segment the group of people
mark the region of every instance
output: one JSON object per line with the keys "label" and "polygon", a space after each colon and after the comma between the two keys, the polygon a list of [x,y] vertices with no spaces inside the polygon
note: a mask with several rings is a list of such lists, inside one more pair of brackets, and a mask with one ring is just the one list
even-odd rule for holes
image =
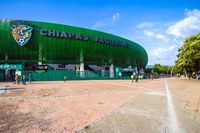
{"label": "group of people", "polygon": [[131,75],[132,83],[134,78],[136,83],[137,81],[138,83],[138,78],[139,78],[138,74],[134,74],[136,75]]}
{"label": "group of people", "polygon": [[[26,85],[26,74],[23,74],[21,78],[22,84],[25,85]],[[20,77],[17,73],[15,76],[15,83],[18,84],[20,83]],[[32,74],[29,74],[29,82],[32,83]],[[67,78],[66,74],[65,76],[64,74],[64,82],[66,82]]]}
{"label": "group of people", "polygon": [[[15,76],[15,83],[18,84],[20,83],[20,77],[17,73]],[[26,85],[26,75],[24,73],[21,78],[23,78],[21,80],[23,85]],[[29,82],[32,83],[32,74],[29,74]]]}
{"label": "group of people", "polygon": [[[131,75],[131,76],[132,83],[135,78],[135,82],[138,82],[139,79],[142,79],[141,76],[137,75],[139,74],[133,74],[135,75]],[[155,77],[151,74],[152,75],[148,75],[147,78],[153,80],[154,78]]]}
{"label": "group of people", "polygon": [[148,79],[149,79],[153,80],[154,78],[154,77],[151,73],[149,76],[148,74]]}

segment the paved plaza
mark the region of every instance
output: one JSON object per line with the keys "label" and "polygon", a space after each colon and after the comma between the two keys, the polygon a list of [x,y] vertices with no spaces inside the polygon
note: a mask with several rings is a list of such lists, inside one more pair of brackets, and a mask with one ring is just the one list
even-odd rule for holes
{"label": "paved plaza", "polygon": [[196,80],[164,78],[163,79],[147,80],[141,80],[137,83],[126,80],[95,80],[73,81],[62,82],[64,81],[34,82],[26,85],[9,83],[0,83],[1,88],[6,87],[6,92],[0,94],[0,132],[4,132],[8,133],[13,132],[28,132],[32,133],[39,132],[56,132],[71,133],[75,132],[86,133],[106,133],[104,132],[114,133],[118,132],[125,133],[142,132],[140,133],[173,132],[198,132],[200,129],[200,102],[200,82]]}

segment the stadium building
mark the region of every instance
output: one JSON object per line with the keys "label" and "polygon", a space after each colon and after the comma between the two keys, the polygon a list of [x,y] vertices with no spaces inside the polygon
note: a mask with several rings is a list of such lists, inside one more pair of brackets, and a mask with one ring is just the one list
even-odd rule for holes
{"label": "stadium building", "polygon": [[16,20],[0,19],[0,81],[13,80],[16,73],[20,75],[24,73],[28,76],[31,72],[34,80],[62,80],[64,75],[66,75],[68,79],[99,79],[122,78],[128,76],[132,73],[137,72],[146,66],[148,59],[145,49],[138,44],[134,42],[118,36],[98,31],[82,28],[64,25],[43,22]]}

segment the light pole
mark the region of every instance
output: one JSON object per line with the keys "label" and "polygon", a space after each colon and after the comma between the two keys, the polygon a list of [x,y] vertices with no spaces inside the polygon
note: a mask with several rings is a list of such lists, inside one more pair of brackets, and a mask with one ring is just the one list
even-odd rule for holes
{"label": "light pole", "polygon": [[170,76],[172,77],[173,71],[175,66],[173,66],[171,70],[171,72]]}

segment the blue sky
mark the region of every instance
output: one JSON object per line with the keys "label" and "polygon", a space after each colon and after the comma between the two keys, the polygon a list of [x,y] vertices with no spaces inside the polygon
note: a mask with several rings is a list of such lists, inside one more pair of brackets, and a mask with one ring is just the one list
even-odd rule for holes
{"label": "blue sky", "polygon": [[148,64],[151,65],[157,63],[165,65],[173,65],[176,58],[177,50],[182,44],[185,37],[200,32],[200,0],[0,0],[0,18],[30,20],[51,22],[87,28],[106,32],[127,38],[142,45],[147,50],[149,58]]}

